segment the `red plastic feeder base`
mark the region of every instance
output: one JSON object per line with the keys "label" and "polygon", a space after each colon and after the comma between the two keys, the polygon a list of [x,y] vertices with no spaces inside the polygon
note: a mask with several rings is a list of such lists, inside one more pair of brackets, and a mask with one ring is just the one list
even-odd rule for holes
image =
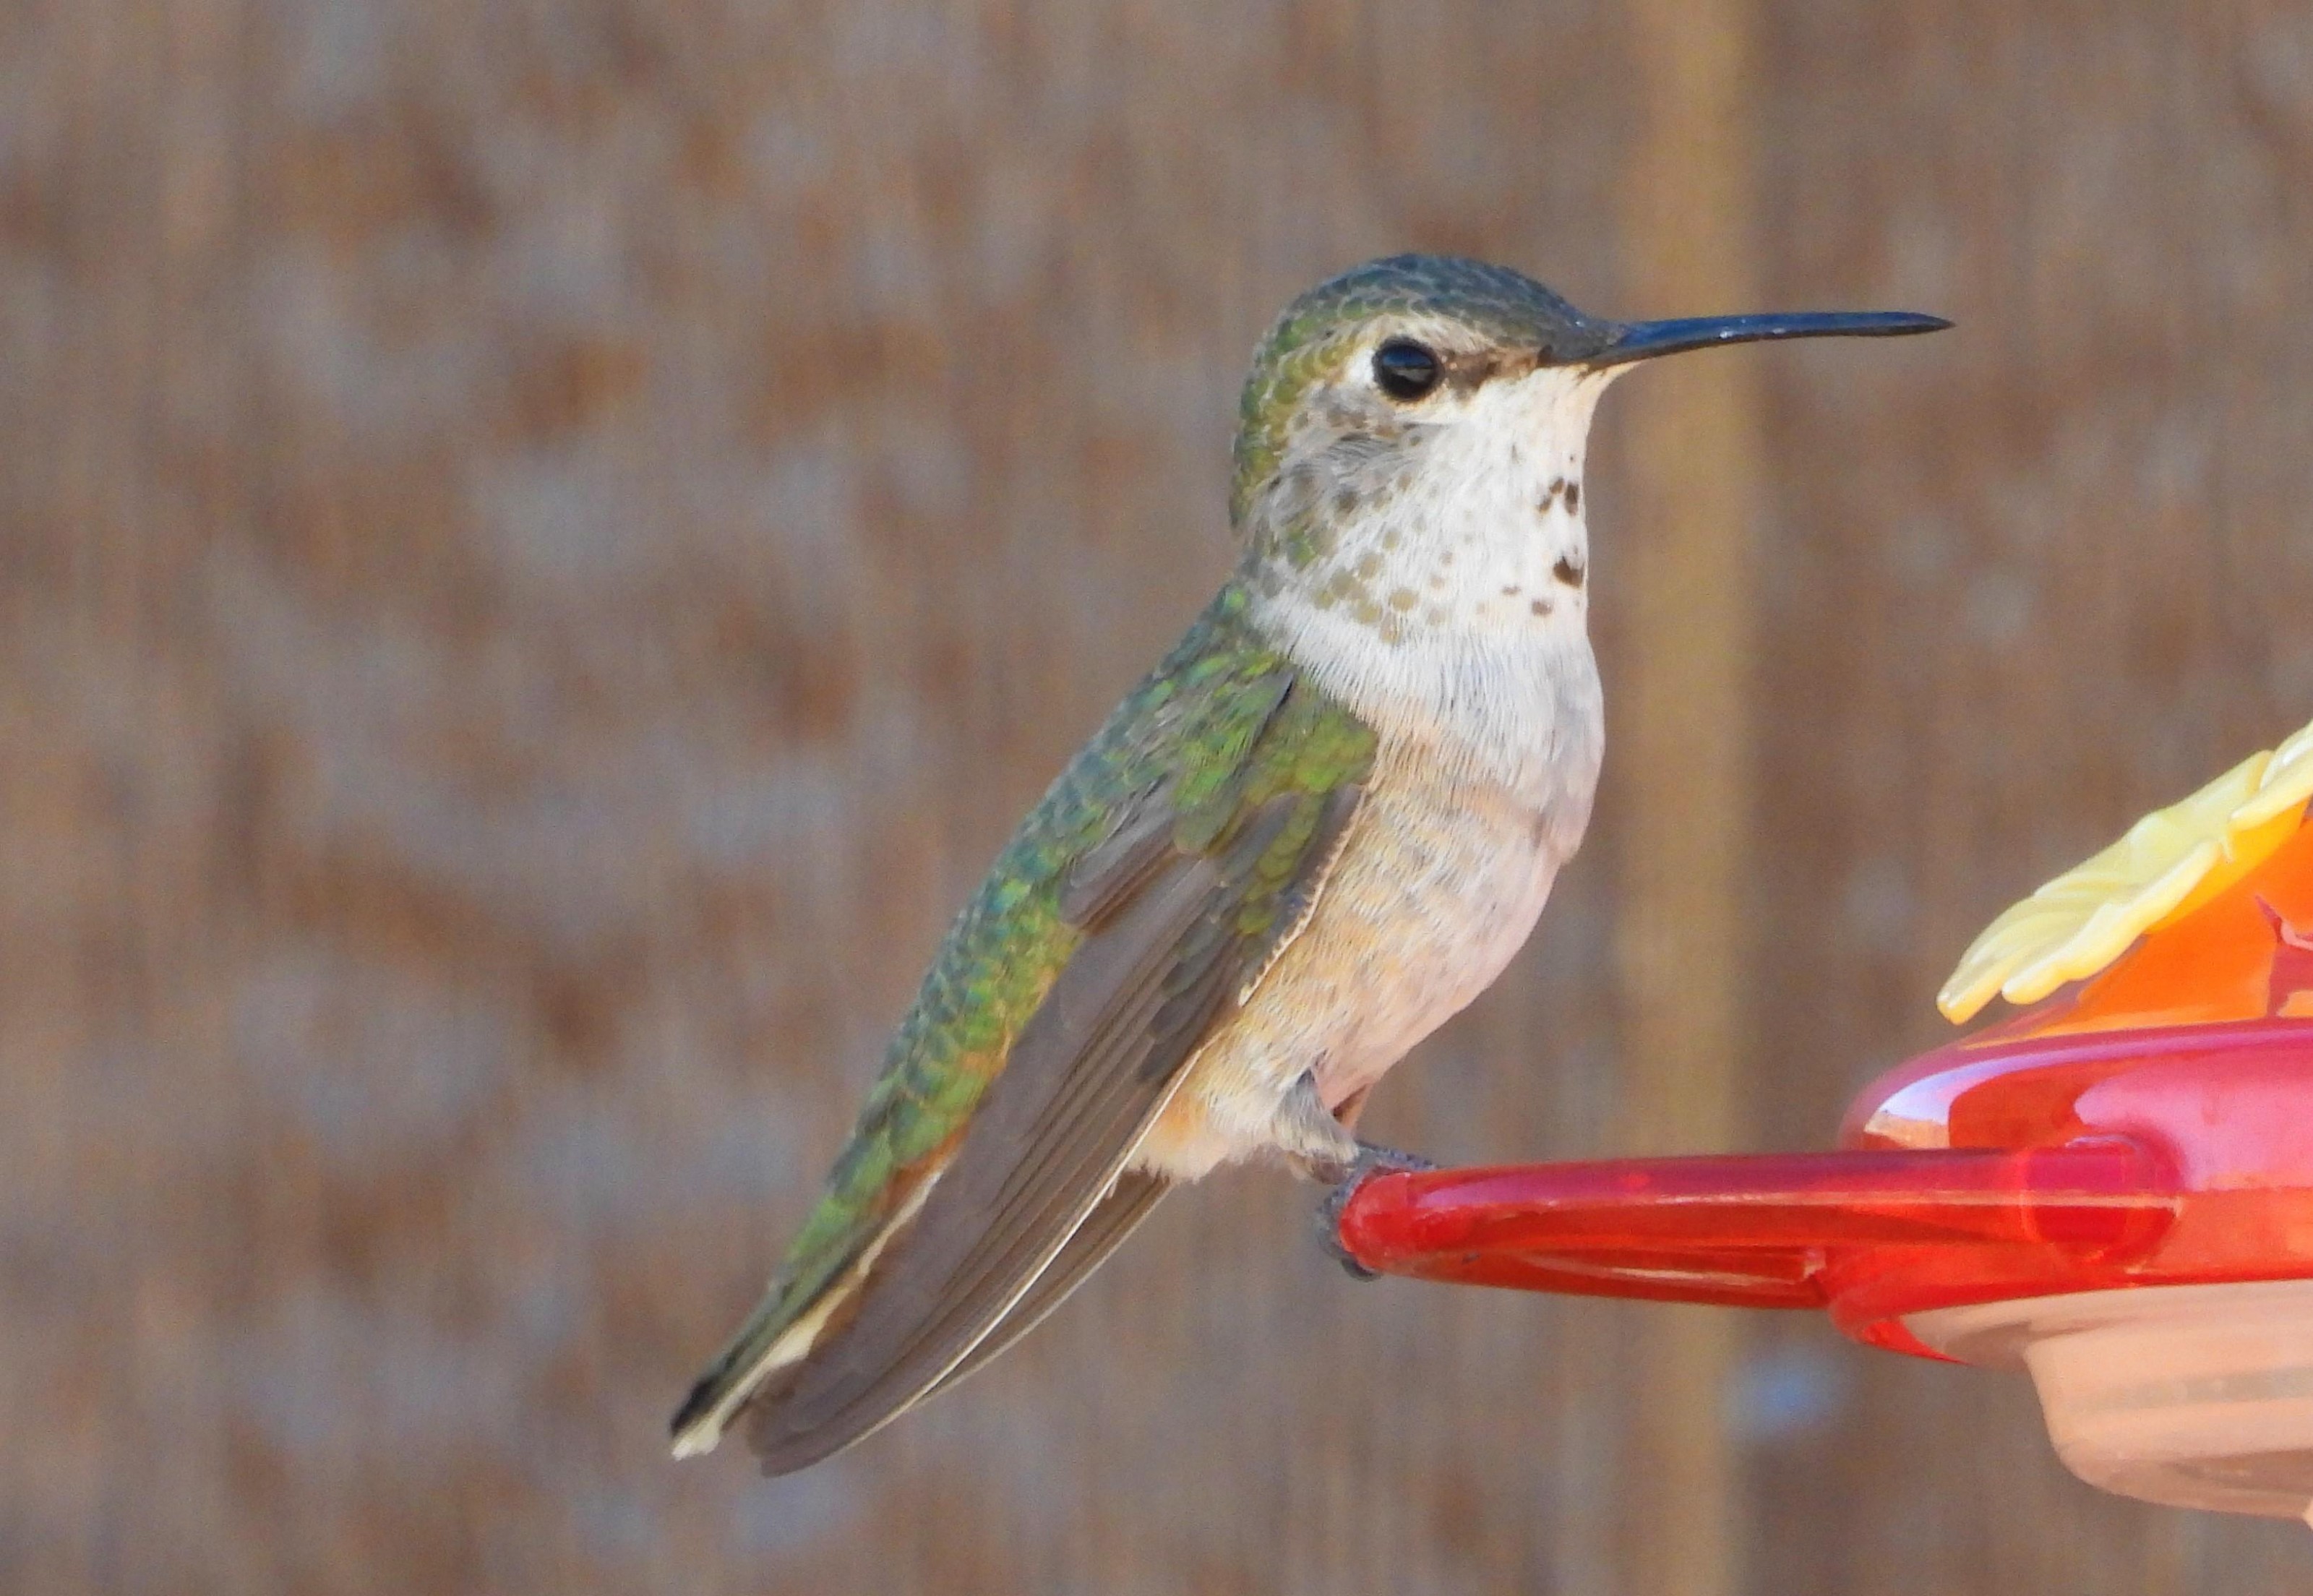
{"label": "red plastic feeder base", "polygon": [[2101,974],[2021,1015],[1920,1058],[1868,1089],[1850,1113],[1840,1151],[1671,1158],[1382,1175],[1346,1204],[1339,1230],[1348,1253],[1379,1273],[1529,1290],[1768,1308],[1821,1308],[1855,1340],[1913,1354],[2031,1368],[2065,1460],[2093,1482],[2155,1500],[2295,1517],[2313,1501],[2313,830],[2307,826],[2265,863]]}

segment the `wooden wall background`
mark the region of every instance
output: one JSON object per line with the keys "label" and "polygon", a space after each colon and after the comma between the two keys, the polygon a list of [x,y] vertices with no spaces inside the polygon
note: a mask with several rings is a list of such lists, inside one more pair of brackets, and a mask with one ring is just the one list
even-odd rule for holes
{"label": "wooden wall background", "polygon": [[13,0],[0,23],[0,1586],[13,1592],[1467,1592],[2225,1596],[2304,1587],[2313,1539],[2100,1497],[2060,1471],[2022,1383],[1862,1354],[1818,1323],[1347,1283],[1306,1240],[1306,1190],[1253,1174],[1177,1199],[1066,1314],[968,1389],[800,1479],[664,1459],[662,1421],[797,1221],[937,935],[1020,809],[1225,570],[1224,453],[1244,351],[1291,292],[1370,253],[1421,246],[1515,262],[1610,314],[1879,304],[1948,313],[1962,331],[1916,345],[1745,351],[1647,373],[1607,404],[1594,486],[1599,624],[1615,740],[1597,828],[1526,956],[1381,1095],[1376,1133],[1456,1161],[1587,1155],[1619,1146],[1816,1145],[1858,1083],[1939,1034],[1928,996],[1974,928],[2012,896],[2313,710],[2313,11],[2302,5],[1545,0],[1525,4],[835,0]]}

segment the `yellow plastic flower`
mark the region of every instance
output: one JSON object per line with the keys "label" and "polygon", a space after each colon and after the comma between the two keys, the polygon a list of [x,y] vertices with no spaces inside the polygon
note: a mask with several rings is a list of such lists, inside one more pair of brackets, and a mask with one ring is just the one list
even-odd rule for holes
{"label": "yellow plastic flower", "polygon": [[2142,935],[2182,917],[2239,878],[2294,833],[2313,794],[2313,725],[2308,725],[2271,753],[2258,753],[2176,805],[2145,816],[2115,843],[2044,886],[2001,914],[1973,943],[1938,996],[1939,1008],[1954,1024],[1966,1021],[1997,994],[2018,1005],[2034,1002],[2066,983],[2097,974]]}

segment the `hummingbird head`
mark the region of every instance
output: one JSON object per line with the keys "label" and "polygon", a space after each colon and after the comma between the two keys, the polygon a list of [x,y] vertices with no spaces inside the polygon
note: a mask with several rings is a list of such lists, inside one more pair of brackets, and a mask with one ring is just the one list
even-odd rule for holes
{"label": "hummingbird head", "polygon": [[1258,348],[1242,398],[1231,505],[1253,584],[1271,599],[1284,597],[1398,640],[1420,629],[1581,624],[1587,553],[1580,476],[1590,416],[1604,388],[1632,362],[1667,353],[1767,339],[1919,332],[1948,325],[1936,318],[1897,313],[1833,313],[1622,323],[1584,314],[1541,284],[1508,269],[1454,258],[1405,255],[1368,262],[1306,292],[1288,307]]}

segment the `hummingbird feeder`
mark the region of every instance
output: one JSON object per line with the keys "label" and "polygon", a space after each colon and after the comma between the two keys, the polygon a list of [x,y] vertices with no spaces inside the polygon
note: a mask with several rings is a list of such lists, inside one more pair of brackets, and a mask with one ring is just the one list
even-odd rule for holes
{"label": "hummingbird feeder", "polygon": [[1959,1022],[1999,994],[2028,1008],[1890,1071],[1854,1099],[1834,1151],[1753,1156],[1693,1156],[1391,1174],[1369,1179],[1344,1206],[1340,1239],[1359,1264],[1385,1274],[1549,1292],[1827,1312],[1839,1330],[1865,1345],[1919,1356],[2030,1371],[2056,1451],[2090,1484],[2157,1503],[2270,1516],[2313,1518],[2313,726],[2270,754],[2260,754],[2007,912],[1972,947],[1939,1001]]}

